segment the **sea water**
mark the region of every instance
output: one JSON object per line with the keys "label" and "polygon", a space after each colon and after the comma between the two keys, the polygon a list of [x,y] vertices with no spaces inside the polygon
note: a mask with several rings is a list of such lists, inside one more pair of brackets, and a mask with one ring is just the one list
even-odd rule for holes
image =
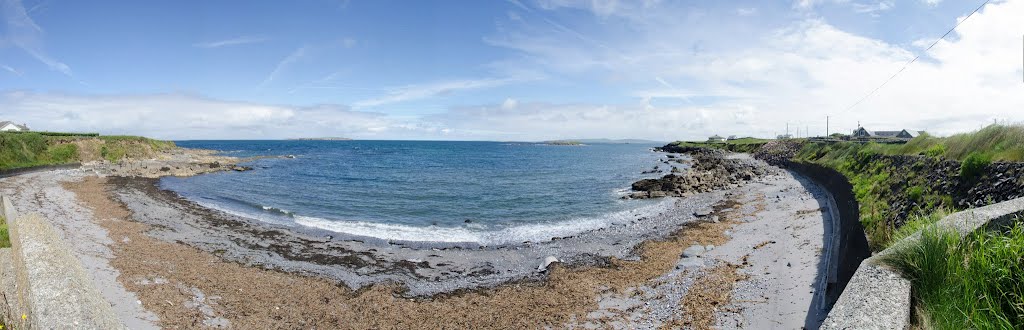
{"label": "sea water", "polygon": [[[403,141],[179,141],[178,146],[218,150],[224,155],[239,157],[264,156],[284,156],[256,160],[246,164],[256,169],[245,172],[223,172],[183,178],[168,177],[161,180],[161,187],[175,192],[204,206],[262,221],[291,226],[303,226],[355,235],[396,241],[461,242],[489,245],[548,240],[631,220],[667,208],[666,202],[621,199],[633,181],[663,175],[671,166],[658,161],[663,156],[649,150],[655,145],[633,144],[598,144],[579,146],[559,146],[534,143]],[[664,172],[641,174],[657,165]]]}

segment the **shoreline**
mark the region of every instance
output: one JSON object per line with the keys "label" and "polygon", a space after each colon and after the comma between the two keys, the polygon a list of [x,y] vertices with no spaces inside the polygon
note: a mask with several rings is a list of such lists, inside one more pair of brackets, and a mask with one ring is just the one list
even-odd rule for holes
{"label": "shoreline", "polygon": [[[791,254],[807,256],[800,280],[816,284],[815,262],[821,253],[805,249],[813,240],[802,240],[799,251],[775,252],[763,262],[749,260],[749,256],[777,249],[774,243],[764,248],[752,247],[754,238],[775,234],[750,230],[738,238],[744,227],[772,222],[757,221],[760,214],[790,207],[766,202],[767,195],[801,189],[796,178],[779,172],[748,183],[746,188],[729,188],[672,199],[668,211],[613,228],[600,229],[546,242],[485,247],[436,247],[351,240],[340,235],[278,226],[206,208],[159,187],[155,179],[106,176],[93,169],[33,173],[15,177],[31,190],[72,195],[74,206],[18,191],[20,208],[85,213],[75,219],[75,227],[94,227],[93,244],[110,250],[99,257],[109,261],[111,270],[95,269],[99,273],[112,271],[117,283],[102,283],[139,296],[137,305],[117,307],[123,317],[166,327],[196,326],[258,326],[284,319],[290,327],[464,327],[471,326],[526,327],[544,324],[557,327],[648,327],[753,321],[765,315],[746,315],[751,311],[774,316],[774,310],[763,310],[755,304],[739,302],[733,313],[722,315],[719,304],[736,304],[728,294],[710,300],[696,293],[707,288],[745,288],[733,294],[741,298],[758,291],[766,301],[793,296],[808,314],[815,294],[766,293],[764,288],[743,283],[789,280],[770,276],[779,261]],[[718,245],[703,257],[680,257],[681,252],[696,245]],[[542,271],[537,270],[549,256],[561,260]],[[814,237],[814,227],[803,226],[803,235]],[[747,273],[758,266],[773,270]],[[800,211],[814,218],[817,209]],[[818,230],[816,239],[821,243],[824,230]],[[262,292],[249,292],[254,285]],[[439,320],[436,315],[453,315]]]}

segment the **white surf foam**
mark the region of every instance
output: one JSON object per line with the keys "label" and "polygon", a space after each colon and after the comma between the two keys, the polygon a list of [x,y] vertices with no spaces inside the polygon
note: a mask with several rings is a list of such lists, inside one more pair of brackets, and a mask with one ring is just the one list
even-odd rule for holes
{"label": "white surf foam", "polygon": [[673,200],[667,199],[662,201],[642,206],[638,208],[616,212],[593,218],[584,218],[548,223],[529,224],[492,230],[487,230],[475,224],[470,224],[464,227],[415,226],[358,221],[342,221],[295,215],[294,220],[299,225],[353,235],[387,240],[417,242],[474,243],[482,245],[496,245],[522,243],[527,241],[534,242],[547,241],[555,237],[566,237],[619,224],[628,223],[640,216],[655,214],[666,210],[672,205]]}

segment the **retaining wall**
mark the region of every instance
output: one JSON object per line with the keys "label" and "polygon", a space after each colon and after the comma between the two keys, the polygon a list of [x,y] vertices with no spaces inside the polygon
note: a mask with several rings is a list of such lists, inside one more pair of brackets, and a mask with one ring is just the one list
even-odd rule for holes
{"label": "retaining wall", "polygon": [[[822,325],[822,329],[906,329],[910,327],[911,313],[911,288],[910,281],[904,278],[897,272],[887,267],[882,261],[889,255],[907,245],[916,244],[920,237],[919,232],[896,243],[891,247],[878,253],[862,262]],[[937,226],[954,230],[962,237],[978,231],[983,231],[1006,227],[1016,221],[1019,216],[1024,215],[1024,197],[952,214],[935,223]]]}
{"label": "retaining wall", "polygon": [[48,222],[37,214],[19,215],[6,196],[0,196],[4,216],[7,222],[12,246],[9,259],[4,259],[4,253],[0,251],[0,260],[4,265],[0,270],[3,277],[6,321],[8,325],[20,329],[125,329],[107,301],[103,297],[70,249]]}
{"label": "retaining wall", "polygon": [[[825,251],[827,270],[825,278],[824,297],[823,303],[830,305],[837,301],[863,260],[871,256],[870,248],[859,220],[859,206],[855,198],[852,186],[842,174],[832,169],[817,164],[798,162],[787,162],[784,167],[810,179],[827,190],[831,194],[836,210],[830,210],[833,214],[833,219],[838,221],[831,226],[832,232],[827,235],[832,241],[828,245],[831,251]],[[820,306],[827,309],[828,306]]]}

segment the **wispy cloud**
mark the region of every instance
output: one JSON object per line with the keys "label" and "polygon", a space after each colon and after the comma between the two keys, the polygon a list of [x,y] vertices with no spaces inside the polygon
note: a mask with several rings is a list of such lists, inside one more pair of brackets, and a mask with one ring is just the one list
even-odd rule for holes
{"label": "wispy cloud", "polygon": [[1,67],[2,69],[18,76],[22,76],[22,73],[19,71],[10,66],[6,65],[0,65],[0,69]]}
{"label": "wispy cloud", "polygon": [[21,49],[40,62],[46,65],[49,69],[60,72],[69,77],[74,77],[72,70],[68,65],[52,57],[44,51],[42,45],[43,29],[37,25],[29,15],[23,4],[20,0],[1,0],[0,7],[3,13],[3,19],[7,29],[7,41]]}
{"label": "wispy cloud", "polygon": [[307,55],[309,46],[304,46],[298,48],[285,57],[284,57],[258,86],[261,88],[273,82],[279,74],[286,70],[292,65]]}
{"label": "wispy cloud", "polygon": [[491,88],[527,80],[526,78],[488,78],[486,79],[471,79],[443,81],[417,85],[412,85],[395,88],[390,91],[388,95],[359,101],[352,105],[357,108],[372,107],[427,98],[468,90]]}
{"label": "wispy cloud", "polygon": [[271,39],[261,36],[242,36],[234,38],[228,39],[215,41],[203,42],[193,44],[194,47],[203,48],[218,48],[222,47],[249,44],[265,42]]}

